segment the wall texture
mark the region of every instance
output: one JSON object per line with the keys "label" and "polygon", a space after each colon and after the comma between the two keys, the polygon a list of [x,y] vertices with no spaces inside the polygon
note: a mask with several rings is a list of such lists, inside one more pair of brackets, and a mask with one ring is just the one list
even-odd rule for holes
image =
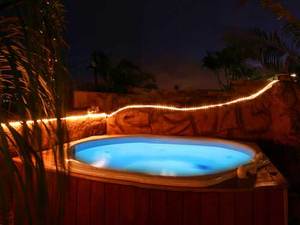
{"label": "wall texture", "polygon": [[[248,141],[270,141],[289,146],[300,146],[300,87],[293,83],[281,81],[277,83],[270,89],[262,95],[253,100],[241,103],[205,110],[183,112],[152,109],[127,109],[107,118],[90,118],[84,117],[65,121],[69,131],[69,141],[72,141],[95,135],[111,134],[145,134],[168,135],[193,136],[204,136],[233,139]],[[51,140],[56,137],[52,129],[56,126],[54,122],[49,122],[46,129],[44,125],[41,125],[43,134],[43,150],[51,147]],[[47,133],[47,128],[50,133]]]}
{"label": "wall texture", "polygon": [[270,89],[262,95],[253,100],[236,104],[204,110],[185,112],[171,111],[152,109],[130,109],[122,111],[112,117],[107,119],[107,134],[147,134],[170,135],[197,136],[205,136],[253,141],[265,140],[287,145],[296,146],[300,146],[300,88],[295,83],[282,81],[277,83]]}
{"label": "wall texture", "polygon": [[96,105],[101,112],[110,112],[118,109],[118,108],[133,104],[158,104],[171,105],[180,107],[214,103],[227,100],[246,95],[266,85],[266,81],[245,81],[235,81],[231,90],[225,92],[220,90],[182,90],[174,91],[159,90],[147,91],[138,89],[133,93],[123,94],[80,91],[74,91],[73,105],[74,109],[86,109]]}
{"label": "wall texture", "polygon": [[[101,135],[106,134],[106,118],[90,118],[82,117],[84,118],[73,119],[69,119],[64,123],[68,131],[66,137],[66,142],[69,142],[81,139],[87,137],[97,135]],[[49,122],[39,123],[40,131],[40,136],[42,139],[42,148],[43,150],[51,148],[55,142],[56,138],[56,121]],[[14,138],[12,138],[11,132],[4,126],[4,130],[10,138],[9,147],[12,152],[19,151],[14,144]],[[13,125],[15,131],[22,135],[22,127],[17,125]],[[29,125],[30,132],[32,132],[32,127]]]}

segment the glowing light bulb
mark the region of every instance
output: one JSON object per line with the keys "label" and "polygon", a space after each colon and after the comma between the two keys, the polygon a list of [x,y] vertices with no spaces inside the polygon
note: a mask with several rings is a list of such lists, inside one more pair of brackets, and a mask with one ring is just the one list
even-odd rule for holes
{"label": "glowing light bulb", "polygon": [[289,75],[294,78],[298,76],[297,75],[296,73],[293,73]]}

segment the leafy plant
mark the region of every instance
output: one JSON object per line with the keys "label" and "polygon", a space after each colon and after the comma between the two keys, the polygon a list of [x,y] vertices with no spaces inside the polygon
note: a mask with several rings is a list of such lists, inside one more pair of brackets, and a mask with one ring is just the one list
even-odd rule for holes
{"label": "leafy plant", "polygon": [[101,52],[92,52],[91,62],[89,68],[93,70],[94,77],[94,81],[96,89],[100,89],[102,91],[125,93],[129,92],[133,88],[138,87],[151,89],[156,88],[155,80],[153,76],[141,70],[138,66],[131,62],[125,59],[120,60],[119,62],[115,63],[105,54]]}
{"label": "leafy plant", "polygon": [[260,63],[264,68],[277,72],[284,72],[286,73],[290,71],[290,66],[297,64],[299,64],[299,52],[297,48],[291,40],[280,32],[268,32],[258,29],[252,29],[245,31],[241,32],[229,33],[225,36],[225,41],[227,44],[236,46],[236,48],[241,48],[248,52],[248,57]]}
{"label": "leafy plant", "polygon": [[[63,39],[64,25],[64,7],[60,0],[45,1],[41,0],[35,0],[17,1],[12,0],[0,3],[0,9],[3,15],[0,19],[0,121],[0,166],[2,171],[0,185],[0,207],[3,224],[50,224],[50,219],[47,213],[49,206],[47,176],[41,150],[45,139],[49,139],[51,147],[55,157],[59,188],[63,188],[62,184],[65,169],[63,150],[67,135],[65,123],[60,119],[64,116],[65,95],[65,82],[68,78],[67,71],[64,65],[64,50],[66,46]],[[53,127],[38,120],[45,117],[55,117],[57,120]],[[63,202],[63,189],[57,195],[57,202]],[[19,124],[12,125],[9,121],[11,118],[20,120]],[[22,167],[12,158],[19,155]],[[29,124],[26,120],[34,121]]]}
{"label": "leafy plant", "polygon": [[247,60],[249,59],[249,54],[243,49],[232,45],[225,48],[220,51],[214,52],[213,53],[207,52],[206,56],[202,60],[202,66],[211,70],[216,74],[218,82],[219,82],[220,86],[227,90],[231,85],[231,81],[235,80],[244,79],[257,79],[260,75],[259,70],[247,64]]}
{"label": "leafy plant", "polygon": [[[273,13],[277,18],[282,21],[282,27],[277,31],[267,32],[258,28],[227,32],[224,36],[224,40],[227,47],[218,52],[208,53],[203,59],[203,66],[215,72],[220,84],[226,88],[230,86],[230,81],[242,78],[250,79],[267,78],[280,73],[300,73],[300,20],[297,18],[279,2],[271,0],[259,0],[262,6]],[[244,4],[250,1],[245,0],[240,2]]]}
{"label": "leafy plant", "polygon": [[91,62],[89,66],[89,68],[93,70],[94,77],[94,81],[95,87],[98,87],[99,83],[98,78],[102,79],[107,85],[109,82],[109,75],[111,70],[112,64],[112,63],[108,56],[101,52],[94,51],[91,56]]}
{"label": "leafy plant", "polygon": [[[300,19],[293,15],[290,10],[286,9],[283,4],[277,1],[269,0],[260,0],[262,7],[268,10],[274,14],[278,20],[282,22],[282,27],[278,31],[272,32],[267,32],[257,29],[255,29],[245,32],[243,36],[238,35],[233,39],[238,40],[239,38],[239,42],[245,46],[247,44],[252,50],[256,51],[254,56],[264,65],[268,68],[272,69],[278,73],[285,72],[283,73],[295,72],[299,72],[300,58]],[[242,1],[243,4],[250,2],[246,0]],[[247,35],[248,40],[245,39]]]}

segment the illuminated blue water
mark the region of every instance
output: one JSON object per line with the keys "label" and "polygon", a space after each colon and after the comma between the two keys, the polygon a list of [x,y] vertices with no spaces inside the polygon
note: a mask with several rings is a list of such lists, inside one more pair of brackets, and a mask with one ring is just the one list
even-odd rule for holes
{"label": "illuminated blue water", "polygon": [[101,168],[105,168],[143,173],[155,175],[172,176],[185,176],[206,175],[229,170],[250,162],[254,154],[250,149],[239,147],[232,145],[218,142],[200,141],[185,139],[180,139],[133,137],[123,137],[121,138],[106,139],[86,142],[76,145],[74,150],[75,158],[80,161]]}

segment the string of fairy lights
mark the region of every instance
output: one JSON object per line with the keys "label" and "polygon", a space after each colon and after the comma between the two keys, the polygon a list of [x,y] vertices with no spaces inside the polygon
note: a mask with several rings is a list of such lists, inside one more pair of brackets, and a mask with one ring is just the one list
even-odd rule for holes
{"label": "string of fairy lights", "polygon": [[[133,109],[144,109],[146,108],[151,109],[173,111],[180,111],[184,112],[204,110],[221,107],[235,104],[247,101],[253,100],[263,94],[274,86],[279,80],[273,80],[265,86],[256,92],[248,96],[241,97],[233,100],[221,103],[215,104],[205,105],[194,107],[180,107],[161,105],[153,105],[149,104],[145,105],[141,104],[142,105],[130,105],[120,108],[113,112],[108,114],[106,113],[89,113],[82,115],[77,115],[65,117],[60,119],[67,121],[72,121],[90,119],[96,119],[112,117],[121,112],[126,110]],[[22,121],[13,121],[8,124],[13,127],[17,127],[22,125]],[[47,123],[56,121],[56,118],[45,119],[37,120],[36,122],[40,122]],[[29,125],[35,123],[31,119],[25,122]],[[3,123],[0,125],[5,126]]]}
{"label": "string of fairy lights", "polygon": [[219,107],[226,106],[246,101],[248,101],[252,100],[256,98],[267,91],[268,90],[273,87],[274,84],[278,82],[278,80],[274,80],[269,83],[264,87],[256,92],[248,96],[238,98],[227,102],[215,104],[205,105],[194,107],[183,107],[183,108],[171,106],[155,105],[131,105],[123,107],[107,115],[109,117],[113,116],[122,111],[129,109],[133,109],[148,108],[165,110],[176,111],[185,111],[183,112],[192,111],[205,110]]}

